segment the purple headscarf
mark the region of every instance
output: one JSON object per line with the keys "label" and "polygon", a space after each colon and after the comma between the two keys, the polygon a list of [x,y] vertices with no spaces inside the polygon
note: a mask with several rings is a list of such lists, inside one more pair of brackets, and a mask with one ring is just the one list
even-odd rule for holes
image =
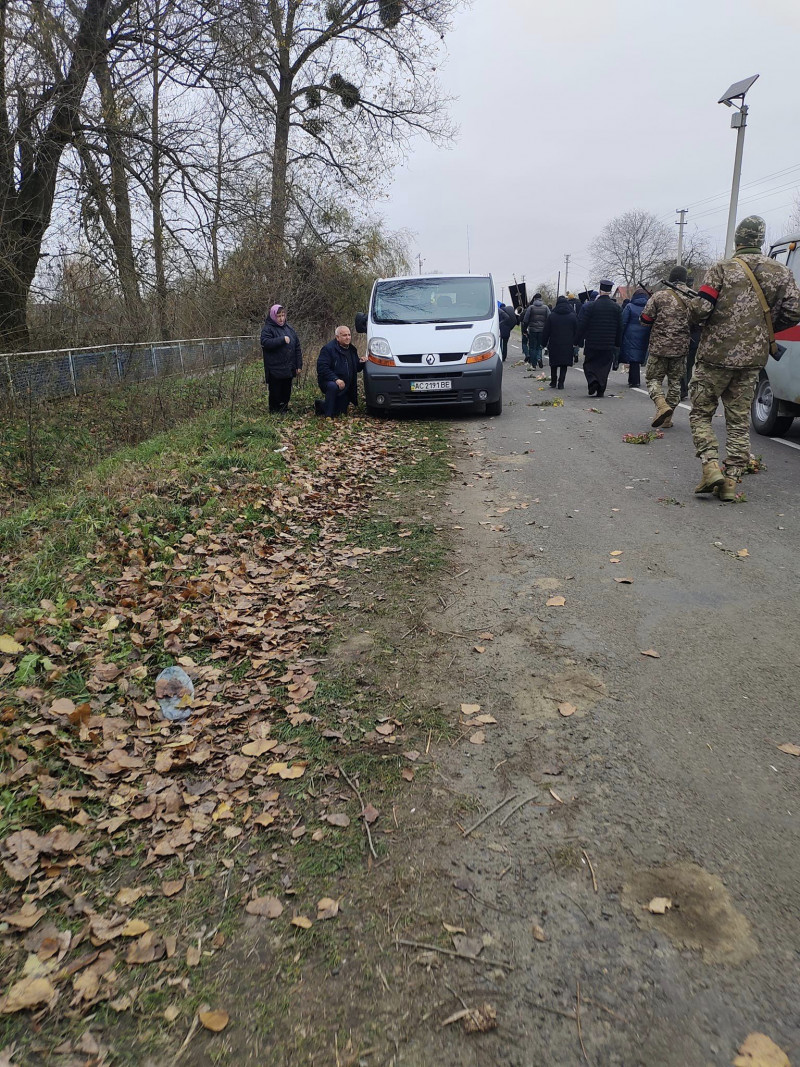
{"label": "purple headscarf", "polygon": [[277,324],[277,315],[279,311],[284,310],[283,305],[276,304],[271,307],[269,314],[269,318],[273,323]]}

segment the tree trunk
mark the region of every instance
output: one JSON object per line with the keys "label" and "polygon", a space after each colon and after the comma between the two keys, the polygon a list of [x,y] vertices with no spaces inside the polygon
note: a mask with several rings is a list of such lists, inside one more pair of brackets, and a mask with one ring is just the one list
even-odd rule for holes
{"label": "tree trunk", "polygon": [[291,81],[285,82],[282,74],[276,104],[276,116],[272,160],[272,172],[270,214],[269,251],[274,258],[282,257],[285,247],[288,204],[288,153],[292,102],[291,93]]}
{"label": "tree trunk", "polygon": [[167,288],[164,261],[164,232],[162,204],[160,127],[161,37],[161,0],[155,0],[155,8],[153,26],[152,86],[151,115],[151,196],[156,308],[159,335],[162,340],[170,340],[170,333],[167,317]]}

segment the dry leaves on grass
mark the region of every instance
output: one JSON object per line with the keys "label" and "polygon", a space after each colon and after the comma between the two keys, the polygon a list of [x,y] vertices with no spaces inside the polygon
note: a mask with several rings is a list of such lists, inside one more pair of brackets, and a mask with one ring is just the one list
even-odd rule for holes
{"label": "dry leaves on grass", "polygon": [[[309,658],[336,622],[336,613],[322,607],[322,596],[341,590],[341,566],[357,567],[360,558],[408,552],[405,542],[368,549],[347,544],[341,523],[361,517],[375,494],[375,478],[424,453],[399,430],[348,423],[346,448],[338,434],[317,443],[309,460],[297,451],[288,425],[284,472],[268,487],[244,468],[210,474],[206,480],[171,472],[168,485],[141,480],[134,499],[119,501],[124,519],[84,546],[91,563],[91,583],[65,577],[77,591],[62,603],[44,600],[26,627],[0,637],[0,676],[15,680],[4,707],[0,785],[31,797],[30,822],[0,841],[0,861],[9,881],[0,895],[0,912],[9,918],[9,978],[3,1003],[6,1012],[50,1005],[61,983],[95,964],[79,962],[91,942],[95,957],[103,945],[126,936],[115,990],[95,970],[82,979],[75,994],[81,1010],[96,997],[114,996],[115,1010],[126,1011],[134,1001],[120,988],[139,969],[154,963],[169,970],[183,964],[180,932],[143,929],[128,910],[149,895],[154,906],[186,889],[180,868],[204,850],[234,839],[259,845],[267,833],[273,850],[289,844],[297,822],[292,797],[282,786],[306,775],[311,765],[302,731],[319,729],[309,704],[316,692],[318,663]],[[195,690],[190,719],[180,724],[163,720],[154,683],[167,656],[187,673]],[[65,977],[25,976],[23,938],[54,919],[51,958],[58,954]],[[324,818],[340,790],[336,774],[315,782],[314,797]],[[111,866],[138,857],[130,873],[148,886],[105,884]],[[27,648],[37,650],[36,677],[19,682],[16,671]],[[86,691],[77,703],[55,688],[66,678],[79,678]],[[162,513],[163,498],[184,511],[183,530]],[[74,944],[58,941],[66,921],[75,926]],[[12,576],[22,560],[3,557],[4,576]],[[345,742],[342,731],[324,735],[333,746]],[[396,739],[399,724],[391,721],[385,743]]]}
{"label": "dry leaves on grass", "polygon": [[787,754],[800,757],[800,746],[787,742],[777,746],[779,750]]}
{"label": "dry leaves on grass", "polygon": [[226,1028],[230,1019],[229,1015],[225,1010],[201,1010],[198,1014],[198,1018],[202,1026],[206,1029],[215,1033],[220,1032]]}

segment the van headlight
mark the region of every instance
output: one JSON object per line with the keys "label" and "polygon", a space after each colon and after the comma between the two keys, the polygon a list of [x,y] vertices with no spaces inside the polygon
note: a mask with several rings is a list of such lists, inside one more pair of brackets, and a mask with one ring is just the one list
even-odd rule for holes
{"label": "van headlight", "polygon": [[491,332],[479,334],[473,339],[469,355],[477,355],[495,351],[496,346],[496,340],[495,335]]}
{"label": "van headlight", "polygon": [[467,364],[477,363],[490,359],[495,354],[496,344],[496,339],[494,334],[490,332],[477,335],[473,340],[470,351],[466,360]]}
{"label": "van headlight", "polygon": [[369,345],[369,352],[374,355],[379,356],[384,358],[393,356],[392,355],[390,346],[387,340],[379,337],[375,337],[370,340]]}

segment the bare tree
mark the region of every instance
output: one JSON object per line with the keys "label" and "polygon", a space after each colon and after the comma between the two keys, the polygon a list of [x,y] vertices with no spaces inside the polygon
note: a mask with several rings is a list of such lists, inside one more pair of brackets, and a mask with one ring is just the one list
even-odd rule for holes
{"label": "bare tree", "polygon": [[642,283],[649,288],[656,281],[663,265],[674,253],[675,237],[670,228],[652,213],[639,210],[632,210],[616,217],[608,222],[590,247],[595,268],[599,275],[607,275],[613,280],[622,280],[627,287]]}
{"label": "bare tree", "polygon": [[253,107],[268,119],[271,170],[269,246],[275,255],[282,255],[286,247],[288,221],[300,198],[293,195],[293,183],[302,167],[332,172],[340,184],[362,195],[384,177],[413,134],[421,132],[442,141],[453,133],[435,76],[440,42],[461,0],[251,0],[244,4],[227,0],[233,5],[221,25],[231,68],[253,77],[247,88]]}
{"label": "bare tree", "polygon": [[42,241],[50,221],[62,153],[73,138],[82,99],[89,76],[103,50],[107,29],[125,8],[130,0],[87,0],[81,5],[49,5],[0,0],[0,345],[5,348],[25,347],[28,342],[27,299],[40,257]]}

